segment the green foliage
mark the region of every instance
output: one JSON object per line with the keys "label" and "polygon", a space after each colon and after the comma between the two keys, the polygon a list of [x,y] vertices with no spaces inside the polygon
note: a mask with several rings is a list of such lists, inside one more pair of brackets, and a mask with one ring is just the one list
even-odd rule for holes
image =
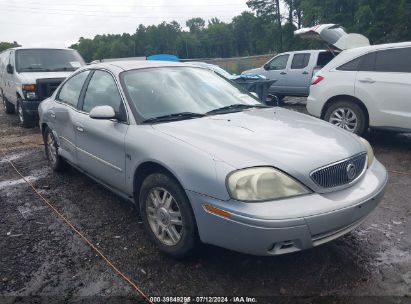
{"label": "green foliage", "polygon": [[0,52],[4,51],[5,50],[13,47],[17,47],[20,46],[15,40],[13,43],[7,42],[0,42]]}
{"label": "green foliage", "polygon": [[[223,22],[217,18],[213,18],[207,21],[199,17],[194,17],[186,21],[186,31],[176,22],[163,22],[158,25],[145,26],[140,24],[134,34],[110,35],[98,35],[91,39],[80,38],[78,42],[72,46],[82,54],[86,61],[91,61],[96,59],[141,56],[163,53],[174,54],[181,58],[220,58],[272,53],[283,51],[325,47],[320,43],[301,39],[293,35],[294,30],[303,26],[307,27],[322,23],[335,23],[346,27],[348,31],[360,33],[368,37],[372,43],[379,43],[411,40],[411,0],[282,0],[283,5],[277,0],[248,0],[247,4],[251,11],[246,11],[234,17],[230,23]],[[0,43],[0,50],[4,46]]]}

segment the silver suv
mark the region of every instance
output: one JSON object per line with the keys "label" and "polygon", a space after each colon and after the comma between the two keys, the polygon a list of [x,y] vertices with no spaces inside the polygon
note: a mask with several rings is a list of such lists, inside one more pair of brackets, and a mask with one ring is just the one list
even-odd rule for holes
{"label": "silver suv", "polygon": [[3,103],[4,109],[7,114],[12,114],[17,110],[20,122],[23,127],[34,127],[38,118],[37,110],[40,102],[51,95],[64,79],[77,69],[85,65],[83,58],[75,50],[69,49],[29,48],[18,47],[6,50],[0,54],[0,97]]}

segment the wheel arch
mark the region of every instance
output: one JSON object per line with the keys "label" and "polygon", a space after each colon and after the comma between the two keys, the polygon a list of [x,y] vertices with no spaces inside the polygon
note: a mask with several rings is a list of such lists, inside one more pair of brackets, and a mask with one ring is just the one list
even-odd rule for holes
{"label": "wheel arch", "polygon": [[151,174],[156,173],[162,173],[167,175],[175,179],[182,188],[184,189],[181,182],[174,173],[163,165],[157,162],[153,161],[146,161],[138,165],[135,171],[133,177],[133,192],[134,200],[137,206],[139,205],[139,195],[142,184],[145,178]]}
{"label": "wheel arch", "polygon": [[363,111],[365,115],[366,121],[366,125],[369,126],[369,113],[367,108],[363,102],[359,99],[353,96],[349,95],[345,95],[341,94],[343,95],[337,95],[332,97],[327,100],[322,109],[321,114],[321,119],[324,119],[325,114],[330,106],[334,103],[336,102],[343,101],[349,101],[354,103],[358,105]]}

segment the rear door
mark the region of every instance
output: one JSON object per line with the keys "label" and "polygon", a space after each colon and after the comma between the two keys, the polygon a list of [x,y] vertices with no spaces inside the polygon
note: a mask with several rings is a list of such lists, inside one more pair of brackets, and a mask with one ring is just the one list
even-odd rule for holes
{"label": "rear door", "polygon": [[57,96],[53,106],[45,113],[47,121],[49,122],[51,128],[56,134],[58,138],[62,156],[71,162],[77,164],[76,142],[74,124],[78,112],[77,107],[84,84],[90,72],[91,71],[83,71],[73,76],[64,83]]}
{"label": "rear door", "polygon": [[270,88],[270,93],[285,93],[287,84],[288,74],[288,68],[290,60],[290,54],[280,54],[275,57],[265,65],[265,72],[262,74],[268,78],[266,79],[273,80],[277,80]]}
{"label": "rear door", "polygon": [[312,67],[314,64],[315,58],[311,58],[315,55],[308,52],[302,53],[295,53],[292,55],[290,67],[288,71],[287,79],[287,83],[288,87],[287,90],[289,94],[302,95],[308,95],[309,91],[309,87],[312,76]]}
{"label": "rear door", "polygon": [[[75,126],[77,150],[78,159],[80,167],[92,175],[109,185],[121,191],[125,191],[125,137],[128,127],[127,117],[124,104],[118,89],[117,84],[113,77],[109,72],[101,70],[95,70],[85,91],[84,98],[79,107],[80,111],[76,117]],[[109,105],[115,110],[117,119],[105,120],[93,119],[89,117],[89,113],[95,106]]]}
{"label": "rear door", "polygon": [[402,48],[394,48],[376,51],[363,56],[356,79],[355,92],[356,96],[365,103],[370,113],[370,125],[377,127],[394,127],[398,128],[411,129],[411,47],[404,47]]}

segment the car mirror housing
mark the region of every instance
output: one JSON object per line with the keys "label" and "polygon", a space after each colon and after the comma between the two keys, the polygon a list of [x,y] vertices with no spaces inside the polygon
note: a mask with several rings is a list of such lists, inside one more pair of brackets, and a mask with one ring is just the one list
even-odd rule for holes
{"label": "car mirror housing", "polygon": [[265,69],[263,70],[269,70],[269,64],[265,63],[267,64],[264,64],[263,68]]}
{"label": "car mirror housing", "polygon": [[6,69],[8,74],[13,74],[14,73],[14,69],[12,65],[9,63],[8,65],[7,63]]}
{"label": "car mirror housing", "polygon": [[105,105],[103,106],[97,106],[91,109],[90,113],[89,114],[90,118],[95,119],[112,119],[116,118],[116,115],[114,109],[110,106]]}

